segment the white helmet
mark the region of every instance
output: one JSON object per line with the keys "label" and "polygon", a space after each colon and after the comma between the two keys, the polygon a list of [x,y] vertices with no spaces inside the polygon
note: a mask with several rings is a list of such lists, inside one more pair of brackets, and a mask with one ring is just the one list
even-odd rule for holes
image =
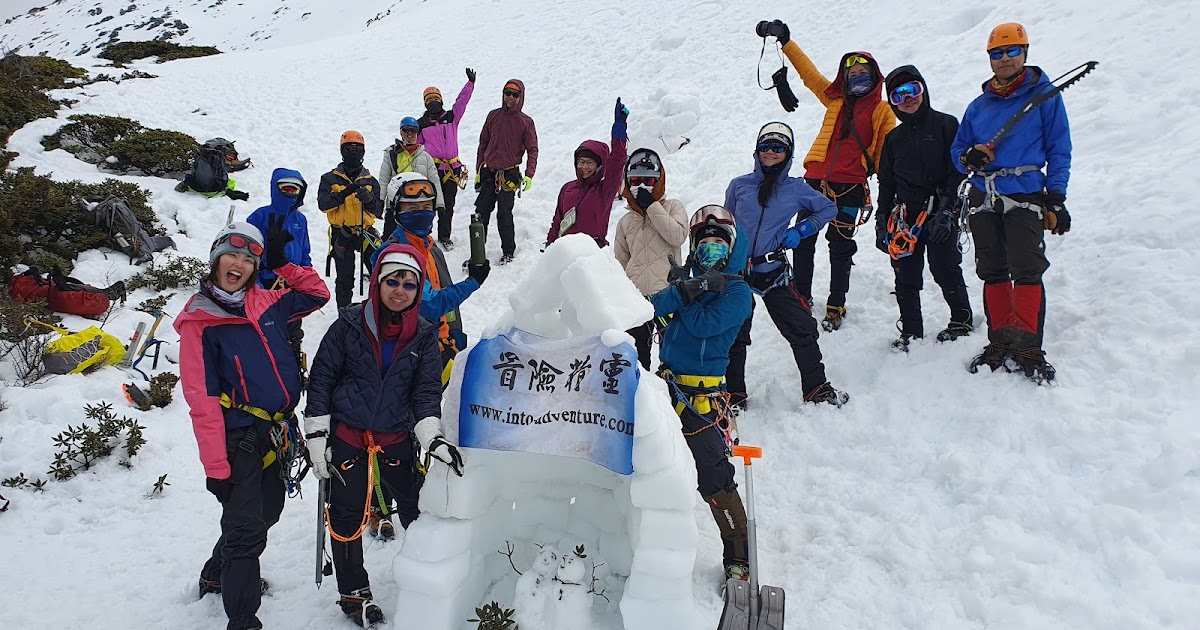
{"label": "white helmet", "polygon": [[251,223],[238,221],[228,224],[216,236],[210,250],[210,263],[215,263],[222,255],[232,252],[238,252],[243,253],[253,258],[257,264],[261,261],[265,242],[261,231]]}
{"label": "white helmet", "polygon": [[425,177],[415,172],[404,172],[396,175],[390,180],[387,190],[387,198],[390,207],[403,202],[436,201],[435,184]]}
{"label": "white helmet", "polygon": [[757,143],[761,143],[773,140],[783,142],[787,147],[790,154],[794,146],[794,136],[791,128],[787,124],[780,122],[772,122],[763,126],[758,134]]}

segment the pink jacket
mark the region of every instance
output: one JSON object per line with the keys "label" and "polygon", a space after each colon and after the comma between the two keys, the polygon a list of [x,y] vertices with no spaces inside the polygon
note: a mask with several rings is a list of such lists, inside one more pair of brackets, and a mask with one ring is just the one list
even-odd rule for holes
{"label": "pink jacket", "polygon": [[439,171],[450,170],[450,161],[459,157],[458,129],[473,92],[475,83],[468,81],[461,90],[451,110],[436,117],[425,114],[417,121],[421,127],[418,142],[424,145],[426,151],[438,162],[437,166]]}

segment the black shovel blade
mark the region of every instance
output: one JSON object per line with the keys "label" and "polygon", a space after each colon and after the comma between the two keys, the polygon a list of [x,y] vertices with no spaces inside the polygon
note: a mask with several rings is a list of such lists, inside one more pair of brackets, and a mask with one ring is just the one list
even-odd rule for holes
{"label": "black shovel blade", "polygon": [[785,600],[785,591],[780,587],[762,585],[760,589],[759,598],[759,616],[756,626],[751,630],[783,630],[784,626]]}
{"label": "black shovel blade", "polygon": [[750,585],[747,581],[731,578],[726,583],[724,599],[724,605],[719,625],[717,630],[754,630],[751,626],[751,594]]}

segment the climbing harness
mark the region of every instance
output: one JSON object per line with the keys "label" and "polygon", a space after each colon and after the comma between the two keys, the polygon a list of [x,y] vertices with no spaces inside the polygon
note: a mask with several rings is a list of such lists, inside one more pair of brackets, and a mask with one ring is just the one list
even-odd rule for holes
{"label": "climbing harness", "polygon": [[733,446],[739,442],[736,415],[731,412],[730,395],[726,390],[724,376],[699,376],[675,374],[667,368],[661,368],[658,374],[667,384],[676,402],[674,407],[676,414],[682,416],[685,409],[690,410],[699,417],[711,421],[696,431],[683,431],[685,438],[693,437],[710,428],[719,431],[725,444],[726,456],[731,456]]}
{"label": "climbing harness", "polygon": [[897,204],[889,216],[887,221],[888,241],[888,253],[893,260],[898,260],[913,254],[925,222],[933,209],[934,197],[930,196],[924,209],[920,212],[912,225],[908,224],[906,220],[907,209],[904,203]]}

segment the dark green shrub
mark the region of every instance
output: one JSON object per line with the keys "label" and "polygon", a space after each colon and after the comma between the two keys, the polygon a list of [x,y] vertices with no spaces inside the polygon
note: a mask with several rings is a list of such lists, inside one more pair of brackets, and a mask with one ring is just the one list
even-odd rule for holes
{"label": "dark green shrub", "polygon": [[149,269],[126,281],[126,287],[128,291],[132,291],[143,288],[151,288],[158,292],[176,288],[193,288],[198,285],[200,279],[210,271],[210,264],[198,258],[185,256],[168,255],[159,257],[152,261]]}
{"label": "dark green shrub", "polygon": [[178,376],[171,372],[163,372],[151,378],[149,395],[152,405],[162,408],[167,406],[173,401],[173,389],[180,380]]}
{"label": "dark green shrub", "polygon": [[146,131],[140,122],[126,118],[111,116],[84,114],[76,114],[68,117],[69,122],[61,127],[57,132],[42,139],[42,146],[48,150],[62,149],[75,154],[81,159],[94,163],[101,161],[110,155],[108,147],[113,143],[137,133]]}
{"label": "dark green shrub", "polygon": [[157,62],[161,63],[177,59],[215,55],[221,52],[217,48],[209,46],[185,46],[166,41],[138,41],[134,42],[118,42],[105,46],[98,57],[112,61],[119,66],[136,60],[151,57],[157,57]]}
{"label": "dark green shrub", "polygon": [[156,129],[152,129],[130,135],[109,145],[108,150],[110,155],[116,158],[115,168],[127,171],[136,170],[151,176],[163,176],[168,174],[189,171],[197,148],[197,143],[192,137],[180,132]]}
{"label": "dark green shrub", "polygon": [[79,80],[86,79],[88,73],[83,69],[72,66],[69,62],[45,56],[25,56],[21,58],[25,63],[32,73],[30,78],[36,88],[45,90],[60,89],[67,87],[72,80]]}
{"label": "dark green shrub", "polygon": [[60,106],[46,94],[46,90],[66,87],[68,79],[81,79],[86,77],[86,72],[63,61],[47,57],[25,57],[14,54],[9,54],[0,59],[0,146],[6,143],[8,136],[16,129],[37,118],[52,116]]}

